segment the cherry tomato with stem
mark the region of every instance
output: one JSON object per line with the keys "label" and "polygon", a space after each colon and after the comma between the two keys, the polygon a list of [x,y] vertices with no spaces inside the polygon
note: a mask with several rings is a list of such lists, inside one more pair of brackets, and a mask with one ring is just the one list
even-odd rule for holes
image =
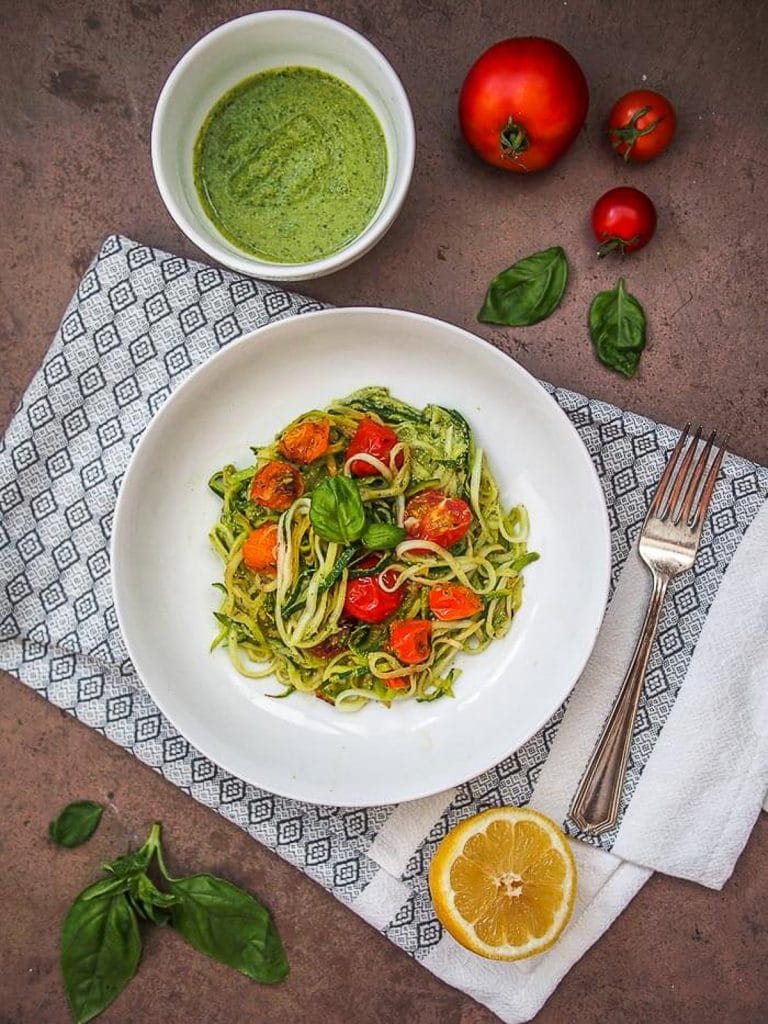
{"label": "cherry tomato with stem", "polygon": [[431,649],[432,623],[427,620],[412,619],[410,620],[399,620],[392,623],[390,627],[390,647],[397,658],[405,664],[410,665],[422,663],[430,657]]}
{"label": "cherry tomato with stem", "polygon": [[304,492],[304,482],[298,470],[286,462],[276,460],[266,464],[254,476],[250,490],[250,498],[258,504],[275,511],[283,511],[290,507]]}
{"label": "cherry tomato with stem", "polygon": [[598,199],[592,211],[592,225],[595,236],[600,244],[597,255],[601,257],[613,251],[617,251],[622,255],[637,251],[644,247],[652,238],[656,228],[657,217],[654,205],[646,194],[635,188],[622,186],[610,190]]}
{"label": "cherry tomato with stem", "polygon": [[664,96],[652,90],[642,89],[629,92],[615,102],[608,119],[608,137],[613,148],[627,162],[644,162],[655,158],[667,149],[675,136],[677,120],[674,107]]}
{"label": "cherry tomato with stem", "polygon": [[[360,423],[350,443],[346,453],[346,460],[355,455],[365,454],[374,457],[389,467],[391,451],[399,440],[394,430],[369,418],[364,418]],[[361,459],[350,462],[350,471],[353,476],[365,476],[380,475],[379,470],[365,460]],[[395,461],[396,467],[402,466],[403,458],[401,454]]]}
{"label": "cherry tomato with stem", "polygon": [[585,120],[589,103],[589,93],[585,76],[573,56],[557,42],[541,37],[519,37],[501,41],[483,53],[469,70],[462,87],[459,99],[459,118],[462,132],[467,142],[485,162],[509,171],[525,174],[544,169],[556,162],[572,144]]}

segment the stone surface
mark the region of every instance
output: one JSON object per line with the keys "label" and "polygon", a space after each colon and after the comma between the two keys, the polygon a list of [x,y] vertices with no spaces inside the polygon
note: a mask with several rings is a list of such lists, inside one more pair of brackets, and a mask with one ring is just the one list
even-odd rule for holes
{"label": "stone surface", "polygon": [[[764,158],[768,8],[758,0],[636,4],[623,0],[433,2],[338,0],[303,5],[337,17],[367,34],[399,70],[413,105],[419,143],[413,184],[402,214],[385,240],[354,267],[303,287],[312,296],[342,304],[381,304],[423,311],[478,330],[539,376],[679,425],[691,418],[730,432],[734,451],[767,462],[768,354],[763,280],[768,168]],[[186,870],[212,869],[260,892],[273,908],[288,948],[294,972],[285,986],[264,989],[190,951],[168,932],[151,936],[139,978],[101,1019],[112,1024],[163,1021],[214,1024],[243,1020],[312,1022],[490,1024],[495,1016],[439,982],[302,875],[123,752],[6,677],[2,680],[0,880],[1,930],[0,1024],[64,1024],[68,1017],[57,973],[57,928],[69,900],[93,875],[94,866],[162,818],[173,862]],[[171,66],[192,42],[223,21],[267,3],[31,2],[0,4],[0,125],[4,150],[0,175],[5,203],[0,253],[0,423],[5,424],[42,357],[80,275],[105,235],[114,231],[188,255],[200,255],[171,222],[153,185],[148,149],[152,105]],[[765,905],[768,821],[763,817],[724,892],[714,893],[670,878],[654,877],[605,937],[574,967],[537,1019],[538,1024],[619,1018],[625,1024],[655,1022],[752,1024],[768,1018],[768,918]],[[485,168],[463,146],[455,122],[456,96],[464,71],[485,45],[511,34],[542,34],[563,41],[583,65],[593,93],[588,125],[568,156],[548,174],[524,180]],[[489,279],[516,258],[556,242],[567,247],[572,276],[564,306],[551,320],[527,331],[480,328],[474,318]],[[601,140],[602,122],[615,96],[642,83],[668,93],[679,108],[680,136],[666,157],[645,167],[626,168]],[[584,325],[589,298],[622,274],[648,310],[651,341],[636,379],[627,383],[594,361]],[[599,193],[621,182],[637,184],[656,201],[660,224],[655,242],[623,266],[594,260],[587,214]],[[92,842],[76,852],[55,851],[44,838],[47,822],[65,802],[86,797],[112,802],[112,809]]]}

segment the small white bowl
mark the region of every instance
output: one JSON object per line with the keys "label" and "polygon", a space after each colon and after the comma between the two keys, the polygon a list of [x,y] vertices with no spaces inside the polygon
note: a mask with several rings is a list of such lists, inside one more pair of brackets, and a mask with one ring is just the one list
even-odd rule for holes
{"label": "small white bowl", "polygon": [[[279,282],[324,276],[354,262],[382,238],[397,216],[409,187],[414,162],[415,136],[411,106],[398,76],[384,56],[360,34],[337,21],[316,14],[294,11],[274,11],[248,15],[224,24],[201,39],[179,61],[165,83],[155,108],[151,144],[153,169],[159,191],[171,216],[187,236],[211,257],[238,272]],[[299,264],[272,263],[247,254],[225,239],[206,215],[197,196],[193,173],[193,148],[201,126],[215,103],[230,89],[249,76],[273,67],[310,66],[339,77],[362,95],[377,116],[385,137],[388,156],[388,175],[379,208],[366,229],[347,246],[323,259]]]}

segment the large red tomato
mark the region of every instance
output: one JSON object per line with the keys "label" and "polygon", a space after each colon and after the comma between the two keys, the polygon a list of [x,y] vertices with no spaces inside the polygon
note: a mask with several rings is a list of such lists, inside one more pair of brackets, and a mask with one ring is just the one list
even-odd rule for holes
{"label": "large red tomato", "polygon": [[517,173],[528,173],[549,167],[562,156],[572,143],[584,123],[589,103],[589,91],[583,72],[571,54],[556,42],[539,37],[520,37],[499,42],[482,54],[467,74],[459,98],[459,115],[462,132],[469,145],[488,163]]}

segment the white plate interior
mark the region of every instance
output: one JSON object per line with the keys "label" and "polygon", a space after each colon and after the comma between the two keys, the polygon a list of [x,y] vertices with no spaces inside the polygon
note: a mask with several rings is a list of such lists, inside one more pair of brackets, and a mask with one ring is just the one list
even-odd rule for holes
{"label": "white plate interior", "polygon": [[[160,410],[137,447],[121,488],[113,531],[112,562],[116,606],[125,641],[140,677],[161,709],[198,749],[229,772],[270,791],[311,802],[351,806],[390,803],[438,792],[480,773],[522,745],[555,711],[575,683],[594,643],[606,603],[610,563],[609,529],[601,488],[585,448],[557,404],[526,371],[486,343],[452,325],[410,313],[375,309],[340,309],[319,312],[275,323],[227,347],[194,373]],[[532,518],[531,546],[543,557],[526,571],[525,600],[509,634],[478,656],[463,656],[455,699],[368,708],[346,715],[310,696],[296,694],[282,701],[264,696],[282,689],[274,680],[248,681],[234,671],[225,651],[207,652],[216,627],[211,614],[219,602],[211,583],[221,577],[221,564],[206,539],[220,504],[206,486],[210,475],[228,461],[243,467],[251,462],[250,444],[264,443],[296,415],[368,384],[388,385],[396,396],[420,406],[432,402],[461,410],[487,452],[506,505],[524,501]]]}

